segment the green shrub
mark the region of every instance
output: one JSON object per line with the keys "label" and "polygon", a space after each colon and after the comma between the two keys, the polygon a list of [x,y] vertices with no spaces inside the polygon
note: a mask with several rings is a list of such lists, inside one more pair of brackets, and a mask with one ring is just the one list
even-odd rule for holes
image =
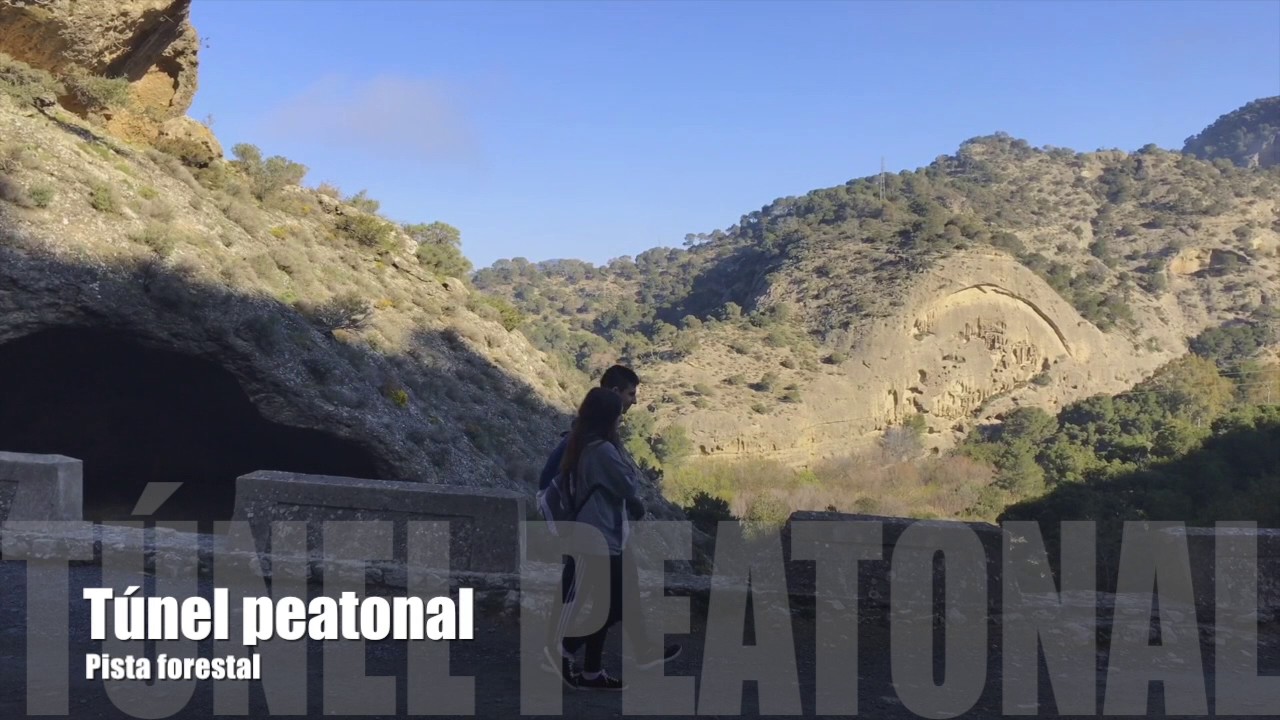
{"label": "green shrub", "polygon": [[66,91],[76,102],[87,110],[93,112],[126,106],[130,100],[130,84],[126,77],[110,78],[92,75],[82,72],[73,72],[64,81]]}
{"label": "green shrub", "polygon": [[100,181],[95,181],[90,186],[90,205],[96,210],[103,212],[115,213],[119,211],[119,199],[114,187],[107,183]]}
{"label": "green shrub", "polygon": [[770,370],[764,374],[759,381],[752,385],[752,389],[761,392],[771,392],[778,380],[778,374]]}
{"label": "green shrub", "polygon": [[902,423],[903,427],[910,431],[918,437],[924,434],[927,430],[927,422],[923,415],[918,413],[913,413],[905,418]]}
{"label": "green shrub", "polygon": [[354,207],[363,212],[371,214],[376,214],[380,208],[380,202],[367,196],[367,191],[363,189],[356,194],[345,199],[345,203]]}
{"label": "green shrub", "polygon": [[260,201],[264,201],[287,186],[300,184],[309,170],[306,166],[292,161],[282,156],[273,156],[264,160],[260,150],[254,145],[243,143],[234,146],[232,150],[235,160],[232,164],[243,172],[250,182],[250,190],[254,197]]}
{"label": "green shrub", "polygon": [[749,500],[743,519],[744,531],[749,535],[760,535],[777,532],[784,526],[791,514],[791,509],[788,504],[774,493],[763,493]]}
{"label": "green shrub", "polygon": [[28,193],[29,198],[36,208],[46,208],[51,202],[56,193],[51,186],[41,184],[31,187]]}
{"label": "green shrub", "polygon": [[403,408],[407,407],[409,398],[408,392],[404,388],[392,383],[386,383],[382,388],[382,392],[384,396],[398,407]]}
{"label": "green shrub", "polygon": [[1274,342],[1275,333],[1267,323],[1255,323],[1239,322],[1226,324],[1206,329],[1189,341],[1189,349],[1198,356],[1212,360],[1224,369],[1250,357],[1260,349]]}
{"label": "green shrub", "polygon": [[330,333],[339,329],[352,330],[364,327],[371,316],[372,310],[370,303],[355,292],[348,291],[340,294],[325,302],[316,305],[304,304],[300,309],[312,324],[323,332]]}
{"label": "green shrub", "polygon": [[153,195],[152,199],[139,201],[134,208],[143,216],[166,223],[173,222],[175,215],[175,210],[169,203]]}
{"label": "green shrub", "polygon": [[775,326],[770,329],[767,334],[764,343],[770,347],[777,348],[786,347],[790,341],[790,335],[784,328]]}
{"label": "green shrub", "polygon": [[524,323],[523,314],[512,304],[500,297],[477,293],[468,296],[467,307],[474,312],[479,312],[481,308],[489,308],[496,312],[496,318],[508,332],[513,331]]}
{"label": "green shrub", "polygon": [[693,443],[684,427],[674,424],[665,428],[655,437],[651,443],[655,456],[663,466],[674,466],[679,464],[689,455],[693,448]]}
{"label": "green shrub", "polygon": [[469,260],[462,255],[461,251],[454,247],[423,243],[416,248],[415,255],[421,266],[436,275],[461,278],[465,279],[471,272],[472,266]]}
{"label": "green shrub", "polygon": [[148,246],[160,257],[165,258],[172,254],[177,245],[177,238],[171,229],[162,224],[153,222],[148,224],[143,230],[130,236],[132,240]]}
{"label": "green shrub", "polygon": [[335,224],[337,231],[346,237],[365,247],[378,247],[391,237],[393,228],[390,224],[375,216],[362,213],[353,213],[340,216]]}
{"label": "green shrub", "polygon": [[25,168],[30,164],[30,160],[27,147],[16,143],[11,143],[0,148],[0,173],[15,173]]}
{"label": "green shrub", "polygon": [[66,88],[46,71],[34,68],[3,53],[0,53],[0,92],[10,96],[20,105],[29,105],[38,97],[57,97],[65,94]]}
{"label": "green shrub", "polygon": [[[233,182],[233,172],[229,169],[233,166],[225,161],[215,161],[206,167],[194,169],[194,172],[188,171],[199,185],[207,190],[224,191],[229,190]],[[180,161],[177,166],[181,167]]]}

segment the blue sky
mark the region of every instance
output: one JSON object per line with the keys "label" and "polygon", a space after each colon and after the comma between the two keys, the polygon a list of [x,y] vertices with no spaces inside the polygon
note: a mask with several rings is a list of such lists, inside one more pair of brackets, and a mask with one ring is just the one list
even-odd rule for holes
{"label": "blue sky", "polygon": [[877,173],[883,155],[890,171],[918,168],[975,136],[1002,130],[1036,145],[1134,150],[1149,142],[1172,149],[1221,115],[1255,98],[1280,94],[1280,2],[962,2],[591,2],[443,2],[424,0],[194,0],[193,21],[204,42],[193,118],[210,117],[225,149],[246,141],[309,166],[306,184],[330,181],[350,193],[366,188],[388,217],[404,222],[444,221],[461,229],[464,253],[480,268],[500,258],[576,258],[596,263],[661,246],[680,247],[686,234],[725,228],[773,200]]}

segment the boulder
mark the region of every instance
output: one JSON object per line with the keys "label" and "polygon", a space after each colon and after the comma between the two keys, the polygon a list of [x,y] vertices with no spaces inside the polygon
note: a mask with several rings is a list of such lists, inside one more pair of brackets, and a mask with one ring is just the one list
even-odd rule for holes
{"label": "boulder", "polygon": [[[184,115],[193,100],[197,86],[197,53],[200,41],[190,22],[190,0],[121,0],[117,2],[76,2],[72,0],[50,0],[39,3],[0,3],[0,51],[16,59],[49,72],[63,81],[76,77],[127,78],[132,107],[100,113],[109,131],[129,141],[153,142],[165,121]],[[64,107],[85,117],[92,112],[71,91],[58,100]]]}
{"label": "boulder", "polygon": [[160,126],[158,135],[154,144],[157,149],[180,158],[186,164],[193,167],[207,167],[224,156],[221,145],[207,126],[186,116],[181,116],[167,121]]}

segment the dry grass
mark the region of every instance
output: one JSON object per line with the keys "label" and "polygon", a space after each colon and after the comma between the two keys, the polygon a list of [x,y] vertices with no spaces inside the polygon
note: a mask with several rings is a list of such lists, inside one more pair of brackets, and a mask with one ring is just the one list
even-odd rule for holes
{"label": "dry grass", "polygon": [[833,510],[841,512],[924,518],[972,519],[969,511],[993,477],[992,467],[965,457],[932,458],[913,462],[892,462],[878,451],[820,463],[807,470],[795,470],[777,461],[745,460],[696,460],[665,474],[662,493],[675,503],[688,508],[701,493],[727,501],[731,514],[741,519],[767,523],[782,523],[792,512]]}

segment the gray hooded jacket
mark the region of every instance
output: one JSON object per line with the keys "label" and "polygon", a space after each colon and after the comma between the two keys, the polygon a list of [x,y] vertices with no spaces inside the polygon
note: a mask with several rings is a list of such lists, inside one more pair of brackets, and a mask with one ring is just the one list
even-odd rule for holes
{"label": "gray hooded jacket", "polygon": [[638,500],[637,469],[624,452],[606,440],[596,440],[585,446],[579,460],[575,491],[576,497],[582,498],[591,492],[577,517],[578,521],[593,526],[603,534],[608,544],[610,554],[620,555],[625,547],[629,530],[629,521],[626,503]]}

